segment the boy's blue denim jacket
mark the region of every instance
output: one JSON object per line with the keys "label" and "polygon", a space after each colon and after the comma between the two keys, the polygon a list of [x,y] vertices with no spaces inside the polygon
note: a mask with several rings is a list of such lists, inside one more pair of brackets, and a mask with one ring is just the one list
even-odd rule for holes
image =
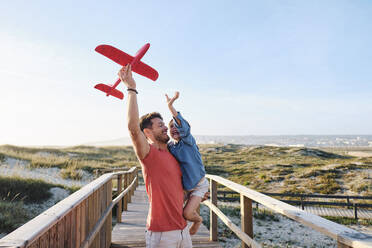
{"label": "boy's blue denim jacket", "polygon": [[177,117],[181,121],[179,126],[177,122],[174,117],[174,124],[178,130],[180,134],[181,139],[177,142],[172,141],[168,143],[168,147],[173,156],[177,159],[180,164],[182,175],[183,186],[185,190],[190,190],[194,188],[198,183],[205,175],[205,170],[198,147],[194,138],[190,132],[190,126],[188,122],[184,120],[179,111]]}

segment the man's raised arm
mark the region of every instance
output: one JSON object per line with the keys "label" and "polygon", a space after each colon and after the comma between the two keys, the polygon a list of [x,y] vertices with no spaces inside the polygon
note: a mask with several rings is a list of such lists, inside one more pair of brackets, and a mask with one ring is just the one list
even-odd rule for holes
{"label": "man's raised arm", "polygon": [[136,154],[139,159],[144,159],[149,152],[150,151],[150,147],[143,132],[140,130],[139,121],[139,116],[137,98],[136,83],[132,76],[131,68],[130,64],[125,66],[120,70],[118,74],[123,83],[127,86],[128,90],[128,107],[127,112],[128,124],[128,128],[134,147]]}

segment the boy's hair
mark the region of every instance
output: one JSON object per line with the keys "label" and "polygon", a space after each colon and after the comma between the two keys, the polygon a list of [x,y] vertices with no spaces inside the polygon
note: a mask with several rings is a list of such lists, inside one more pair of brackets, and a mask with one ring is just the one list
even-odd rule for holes
{"label": "boy's hair", "polygon": [[[173,125],[174,123],[174,119],[173,118],[169,121],[168,126],[170,129],[172,123]],[[191,129],[191,126],[188,121],[184,120],[189,126]]]}
{"label": "boy's hair", "polygon": [[172,119],[171,119],[168,124],[169,129],[171,125],[174,121],[173,119]]}
{"label": "boy's hair", "polygon": [[152,128],[152,122],[151,120],[155,118],[160,118],[162,121],[163,119],[159,112],[154,112],[146,114],[141,117],[139,122],[141,131],[144,132],[142,131],[146,128]]}

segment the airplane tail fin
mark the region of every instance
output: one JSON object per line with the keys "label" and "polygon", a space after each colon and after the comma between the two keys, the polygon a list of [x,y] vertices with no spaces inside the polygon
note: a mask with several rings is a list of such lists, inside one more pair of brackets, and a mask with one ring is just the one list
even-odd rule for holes
{"label": "airplane tail fin", "polygon": [[93,87],[106,93],[107,93],[107,96],[111,95],[120,99],[123,99],[124,97],[123,93],[120,91],[108,85],[102,84],[98,84]]}

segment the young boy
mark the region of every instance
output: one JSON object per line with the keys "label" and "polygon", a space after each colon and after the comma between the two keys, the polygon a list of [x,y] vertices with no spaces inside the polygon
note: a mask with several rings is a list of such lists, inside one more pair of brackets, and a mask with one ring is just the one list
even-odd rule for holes
{"label": "young boy", "polygon": [[179,92],[176,92],[174,98],[169,98],[167,94],[166,97],[169,109],[172,114],[173,118],[169,123],[170,133],[173,140],[168,145],[169,150],[178,161],[180,165],[182,173],[182,181],[184,189],[189,192],[189,198],[185,207],[184,206],[183,214],[185,219],[194,222],[189,231],[191,235],[196,233],[202,222],[202,217],[197,213],[197,209],[203,197],[208,190],[209,186],[207,179],[205,177],[205,170],[198,147],[194,138],[190,132],[190,126],[188,122],[184,120],[180,113],[175,110],[173,103],[179,96]]}

